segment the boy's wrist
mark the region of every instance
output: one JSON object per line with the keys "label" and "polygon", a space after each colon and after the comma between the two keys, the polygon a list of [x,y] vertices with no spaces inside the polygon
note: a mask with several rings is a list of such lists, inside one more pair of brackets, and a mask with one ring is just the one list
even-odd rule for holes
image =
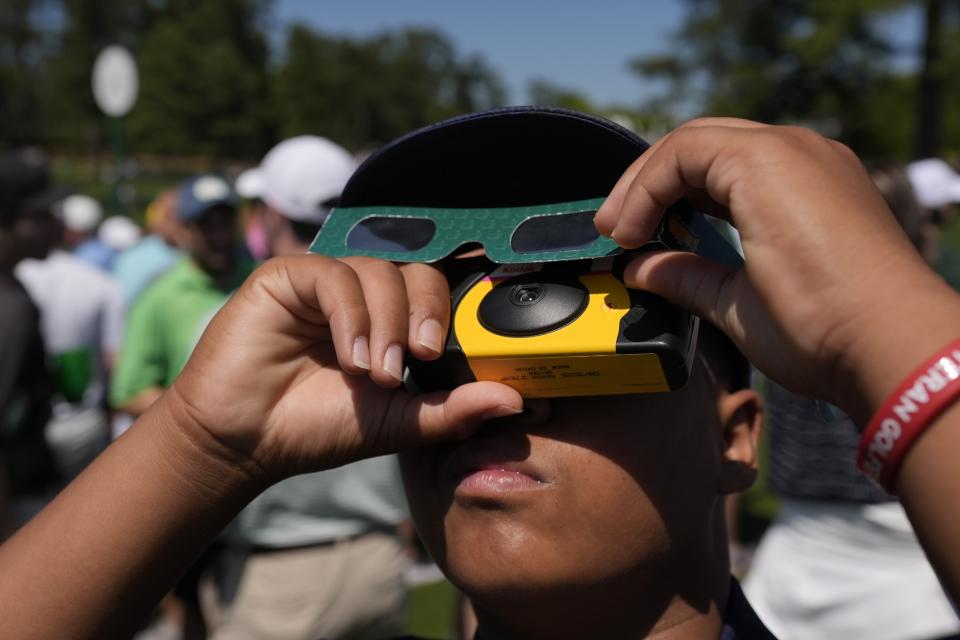
{"label": "boy's wrist", "polygon": [[193,418],[184,401],[173,386],[150,408],[147,415],[155,420],[160,451],[162,456],[189,484],[213,501],[232,501],[238,498],[247,501],[267,488],[271,483],[266,472],[251,458],[221,442],[208,430]]}
{"label": "boy's wrist", "polygon": [[939,279],[930,286],[920,285],[907,293],[891,299],[872,314],[873,320],[851,341],[850,348],[843,354],[839,378],[836,385],[838,398],[849,403],[844,408],[862,429],[888,397],[921,362],[960,336],[956,321],[960,314],[960,307],[955,296]]}

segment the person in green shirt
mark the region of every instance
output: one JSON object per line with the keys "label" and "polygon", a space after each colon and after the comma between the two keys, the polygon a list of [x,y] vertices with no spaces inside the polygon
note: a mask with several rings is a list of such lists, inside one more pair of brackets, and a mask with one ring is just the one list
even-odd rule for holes
{"label": "person in green shirt", "polygon": [[[228,182],[216,175],[198,175],[187,180],[178,187],[176,214],[184,230],[181,241],[185,256],[146,290],[131,309],[127,322],[123,344],[111,386],[110,401],[113,407],[135,416],[143,414],[171,384],[186,364],[208,323],[252,270],[252,265],[238,252],[237,215],[237,197]],[[197,582],[205,566],[215,554],[215,549],[196,562],[161,605],[164,619],[186,637],[204,637],[205,631],[199,608]]]}
{"label": "person in green shirt", "polygon": [[249,273],[251,265],[237,253],[236,197],[228,183],[216,175],[199,175],[187,180],[178,189],[177,216],[185,229],[183,240],[186,255],[167,273],[156,280],[131,309],[117,369],[112,382],[110,400],[114,407],[135,415],[141,415],[182,370],[208,322],[233,291]]}

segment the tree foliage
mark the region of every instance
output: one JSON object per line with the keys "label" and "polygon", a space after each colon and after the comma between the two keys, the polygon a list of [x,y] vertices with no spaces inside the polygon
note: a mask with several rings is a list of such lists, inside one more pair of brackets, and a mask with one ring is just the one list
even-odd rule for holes
{"label": "tree foliage", "polygon": [[103,117],[95,103],[91,88],[91,70],[97,55],[105,46],[119,44],[134,49],[154,18],[154,12],[148,0],[65,0],[62,5],[64,26],[48,46],[37,84],[40,88],[40,103],[37,108],[45,124],[44,137],[47,142],[58,147],[98,149],[104,145]]}
{"label": "tree foliage", "polygon": [[268,56],[267,40],[259,25],[267,8],[262,0],[221,0],[217,2],[194,2],[187,0],[169,0],[141,42],[137,54],[141,75],[140,102],[130,115],[130,137],[138,149],[168,153],[198,153],[236,157],[249,157],[259,154],[268,142],[267,124],[265,119],[268,84],[267,66]]}
{"label": "tree foliage", "polygon": [[332,37],[314,31],[303,25],[295,25],[289,30],[286,53],[275,79],[274,106],[281,137],[305,133],[321,133],[354,148],[378,145],[412,129],[458,114],[496,106],[502,103],[504,94],[500,80],[479,57],[460,57],[447,38],[433,30],[413,29],[362,39]]}
{"label": "tree foliage", "polygon": [[0,140],[19,145],[35,142],[42,131],[42,118],[38,108],[41,102],[39,92],[34,80],[41,66],[44,43],[43,35],[36,26],[36,14],[42,8],[37,0],[4,0],[0,5]]}
{"label": "tree foliage", "polygon": [[[278,138],[303,133],[323,134],[353,149],[370,148],[427,123],[504,103],[503,82],[481,57],[463,55],[444,34],[428,29],[396,30],[362,38],[333,35],[295,24],[281,37],[268,38],[274,0],[5,0],[0,3],[0,145],[41,144],[62,150],[104,150],[110,124],[95,106],[90,87],[90,70],[96,54],[107,44],[121,43],[133,51],[141,73],[140,96],[124,125],[127,150],[255,160]],[[537,79],[529,88],[531,102],[629,118],[641,131],[658,132],[695,111],[809,125],[846,141],[863,154],[906,158],[935,140],[954,150],[960,143],[960,65],[960,0],[684,0],[688,13],[668,52],[631,61],[631,66],[641,77],[662,80],[669,90],[642,105],[596,105],[577,90]],[[905,53],[893,49],[881,20],[908,7],[939,16],[926,41],[919,72],[892,63]]]}
{"label": "tree foliage", "polygon": [[669,100],[677,104],[694,102],[703,113],[745,117],[768,122],[789,122],[807,124],[839,138],[866,155],[910,156],[915,128],[916,95],[914,74],[894,69],[895,52],[882,28],[882,19],[899,10],[922,3],[905,0],[784,0],[776,3],[759,0],[687,0],[688,14],[669,53],[634,60],[631,67],[642,76],[667,80],[670,88]]}
{"label": "tree foliage", "polygon": [[119,43],[132,50],[140,70],[140,89],[137,103],[125,121],[126,149],[167,154],[201,154],[217,158],[257,159],[278,137],[303,133],[323,134],[352,148],[371,147],[441,118],[503,104],[503,83],[481,57],[461,55],[442,33],[424,29],[398,30],[367,38],[333,37],[300,25],[290,28],[282,51],[271,51],[267,34],[272,8],[272,0],[8,0],[0,4],[0,145],[43,144],[59,149],[102,150],[113,125],[96,109],[89,80],[95,57],[104,46]]}

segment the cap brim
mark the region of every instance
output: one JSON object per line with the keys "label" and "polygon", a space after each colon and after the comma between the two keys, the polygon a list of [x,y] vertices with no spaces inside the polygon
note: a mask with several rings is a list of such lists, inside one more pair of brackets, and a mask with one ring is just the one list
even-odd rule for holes
{"label": "cap brim", "polygon": [[246,170],[239,175],[235,183],[235,190],[240,197],[246,199],[250,199],[263,198],[265,186],[265,182],[263,172],[260,167],[250,169]]}

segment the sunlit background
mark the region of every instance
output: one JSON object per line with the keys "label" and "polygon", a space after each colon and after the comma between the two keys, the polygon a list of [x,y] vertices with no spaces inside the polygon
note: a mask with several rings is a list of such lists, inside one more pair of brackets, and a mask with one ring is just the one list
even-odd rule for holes
{"label": "sunlit background", "polygon": [[[706,113],[806,124],[851,144],[861,155],[905,160],[954,150],[960,142],[960,45],[957,2],[873,0],[762,2],[747,0],[688,0],[684,2],[489,2],[485,3],[269,0],[182,1],[178,0],[8,0],[0,5],[0,145],[40,145],[53,152],[61,179],[85,182],[93,175],[113,180],[107,160],[118,153],[137,162],[122,165],[123,176],[134,181],[118,201],[131,214],[156,191],[154,176],[255,161],[278,139],[303,132],[321,133],[355,151],[371,149],[411,129],[454,114],[505,104],[555,104],[611,116],[651,138],[690,116]],[[108,44],[122,44],[134,53],[140,73],[140,92],[134,108],[122,122],[109,122],[94,105],[89,76],[96,54]]]}
{"label": "sunlit background", "polygon": [[[233,178],[282,138],[305,133],[327,136],[359,156],[410,130],[460,113],[513,104],[556,105],[607,116],[652,140],[688,118],[708,114],[804,125],[846,142],[865,159],[905,161],[936,156],[956,161],[960,144],[960,1],[948,0],[708,0],[615,2],[554,0],[466,2],[373,0],[3,0],[0,4],[0,148],[38,147],[48,154],[57,182],[100,199],[109,215],[125,215],[141,223],[147,202],[188,174],[211,169]],[[94,100],[90,78],[96,56],[107,45],[122,45],[134,55],[140,87],[128,115],[105,117]],[[436,637],[452,634],[455,598],[449,586],[439,582],[415,592],[411,632]],[[755,539],[776,505],[762,489],[749,495],[743,516],[745,537]],[[956,222],[944,232],[943,243],[960,246]]]}

